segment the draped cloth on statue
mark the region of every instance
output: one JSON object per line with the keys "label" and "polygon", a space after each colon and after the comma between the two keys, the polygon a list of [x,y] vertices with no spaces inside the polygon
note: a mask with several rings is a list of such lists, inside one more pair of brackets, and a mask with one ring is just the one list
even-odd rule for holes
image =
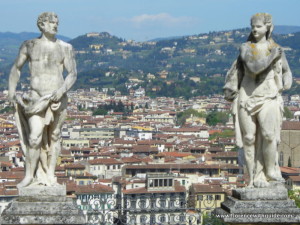
{"label": "draped cloth on statue", "polygon": [[[51,102],[51,95],[47,95],[40,97],[35,93],[31,92],[16,96],[15,115],[16,124],[18,131],[23,154],[25,157],[29,147],[30,136],[29,138],[30,128],[28,123],[28,119],[32,116],[39,116],[42,120],[44,129],[43,134],[42,140],[41,151],[44,151],[48,156],[51,155],[47,131],[48,130],[44,128],[53,122],[54,118],[54,112],[58,110],[62,102]],[[47,182],[45,174],[47,166],[42,165],[43,162],[40,161],[38,167],[34,183],[41,184],[46,184]]]}
{"label": "draped cloth on statue", "polygon": [[[244,69],[241,64],[239,57],[232,65],[226,76],[225,85],[223,89],[227,89],[229,94],[225,95],[226,99],[233,102],[231,110],[234,119],[235,127],[236,142],[237,146],[241,148],[244,146],[243,139],[243,134],[240,126],[239,113],[240,108],[245,108],[249,115],[254,116],[266,107],[274,109],[271,116],[270,114],[264,121],[269,124],[268,128],[274,131],[277,144],[280,144],[280,133],[282,121],[283,107],[283,101],[281,96],[282,86],[282,76],[280,72],[282,70],[281,59],[271,67],[275,75],[267,77],[260,77],[261,81],[257,85],[257,89],[249,96],[244,95],[244,92],[240,93],[242,82],[244,78]],[[269,132],[266,130],[257,123],[255,147],[255,157],[254,180],[259,181],[260,180],[266,181],[264,166],[262,134]],[[280,168],[276,159],[275,172],[280,177]],[[270,83],[267,79],[274,79],[277,87],[270,87]],[[278,151],[276,157],[278,160]]]}

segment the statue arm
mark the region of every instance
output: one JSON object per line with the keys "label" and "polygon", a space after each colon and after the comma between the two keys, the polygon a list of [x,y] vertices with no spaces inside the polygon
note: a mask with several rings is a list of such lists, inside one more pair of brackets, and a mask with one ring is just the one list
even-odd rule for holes
{"label": "statue arm", "polygon": [[77,78],[77,74],[76,63],[73,49],[71,45],[67,45],[65,49],[65,56],[64,58],[63,65],[67,72],[68,73],[64,82],[61,88],[60,88],[53,93],[52,100],[54,101],[58,101],[74,84]]}
{"label": "statue arm", "polygon": [[15,100],[15,95],[17,84],[20,78],[21,72],[21,70],[28,58],[27,54],[27,50],[26,43],[24,43],[21,47],[18,55],[16,60],[11,69],[9,77],[9,92],[8,97],[11,102],[14,102]]}
{"label": "statue arm", "polygon": [[291,88],[292,82],[292,74],[289,66],[285,55],[283,51],[281,59],[282,61],[282,72],[283,86],[284,90],[287,90]]}
{"label": "statue arm", "polygon": [[253,58],[252,54],[250,57],[248,52],[249,50],[245,43],[244,45],[241,46],[240,51],[240,55],[243,62],[247,69],[254,75],[258,75],[270,67],[270,65],[281,57],[282,52],[281,48],[277,47],[272,49],[270,54],[267,56],[263,58],[255,59],[251,59]]}

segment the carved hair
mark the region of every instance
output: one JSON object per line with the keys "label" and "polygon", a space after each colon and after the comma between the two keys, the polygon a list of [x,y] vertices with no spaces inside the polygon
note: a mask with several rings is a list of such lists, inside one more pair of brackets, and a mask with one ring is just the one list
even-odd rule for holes
{"label": "carved hair", "polygon": [[[272,16],[270,14],[266,13],[257,13],[251,17],[251,25],[253,21],[258,19],[263,21],[263,22],[267,27],[266,39],[268,40],[272,40],[271,35],[274,28],[274,26],[272,22]],[[251,32],[248,38],[248,41],[253,41],[254,39]]]}
{"label": "carved hair", "polygon": [[58,17],[57,14],[56,14],[53,12],[43,12],[45,13],[41,13],[38,18],[37,21],[37,25],[40,31],[42,31],[42,27],[41,26],[43,22],[50,21],[54,18],[56,18],[58,21]]}

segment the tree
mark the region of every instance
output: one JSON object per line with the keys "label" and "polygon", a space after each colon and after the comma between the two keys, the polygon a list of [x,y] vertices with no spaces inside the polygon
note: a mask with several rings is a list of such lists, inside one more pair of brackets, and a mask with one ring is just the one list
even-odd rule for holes
{"label": "tree", "polygon": [[300,196],[299,198],[300,191],[298,190],[288,190],[288,194],[289,198],[294,200],[298,208],[300,208]]}
{"label": "tree", "polygon": [[101,106],[99,107],[95,110],[93,111],[93,115],[107,115],[107,110],[103,109],[105,108]]}
{"label": "tree", "polygon": [[288,167],[292,167],[291,160],[290,156],[288,159]]}
{"label": "tree", "polygon": [[210,215],[206,214],[204,215],[203,216],[203,223],[201,224],[206,225],[225,225],[227,224],[215,216],[214,215]]}
{"label": "tree", "polygon": [[185,124],[187,118],[191,117],[192,116],[200,118],[203,117],[204,117],[205,119],[206,115],[205,113],[201,113],[191,108],[189,109],[188,109],[182,112],[177,113],[177,125],[181,125]]}
{"label": "tree", "polygon": [[289,108],[285,106],[284,109],[284,117],[288,119],[292,119],[293,117],[293,113],[288,109]]}
{"label": "tree", "polygon": [[219,112],[215,110],[214,111],[208,114],[206,120],[207,124],[211,126],[214,126],[219,123],[225,124],[228,120],[228,118],[229,114],[225,112]]}

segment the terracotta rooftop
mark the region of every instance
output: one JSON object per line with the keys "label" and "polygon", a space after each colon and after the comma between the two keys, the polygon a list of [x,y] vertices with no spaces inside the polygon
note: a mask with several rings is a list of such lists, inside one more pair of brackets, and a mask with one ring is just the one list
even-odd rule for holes
{"label": "terracotta rooftop", "polygon": [[130,190],[123,190],[123,194],[138,194],[155,193],[175,193],[186,192],[186,188],[183,186],[178,185],[178,183],[174,185],[174,189],[172,190],[160,189],[162,190],[149,190],[145,187],[129,189]]}
{"label": "terracotta rooftop", "polygon": [[88,162],[92,165],[97,165],[102,164],[107,165],[122,164],[123,164],[123,163],[115,159],[111,158],[102,158],[104,159],[98,158],[100,159],[89,160]]}
{"label": "terracotta rooftop", "polygon": [[195,193],[216,193],[225,192],[220,185],[204,184],[199,184],[196,183],[192,184],[192,191],[193,189]]}
{"label": "terracotta rooftop", "polygon": [[106,185],[98,184],[93,184],[91,185],[77,185],[76,190],[75,188],[75,193],[78,194],[82,194],[99,193],[114,193],[114,192],[113,188]]}
{"label": "terracotta rooftop", "polygon": [[292,174],[290,173],[295,174],[300,174],[300,168],[290,167],[280,167],[281,172],[283,173]]}
{"label": "terracotta rooftop", "polygon": [[168,157],[166,156],[179,158],[191,156],[193,155],[190,153],[174,152],[161,152],[163,153],[159,153],[155,156],[164,157]]}
{"label": "terracotta rooftop", "polygon": [[240,168],[236,165],[230,164],[210,164],[212,165],[204,164],[195,164],[189,163],[183,164],[185,163],[180,164],[176,163],[178,164],[157,164],[139,165],[127,165],[122,168],[129,169],[177,169],[175,168],[182,169],[191,169],[195,168],[195,169],[199,168],[200,169],[204,168],[217,169],[238,169]]}
{"label": "terracotta rooftop", "polygon": [[65,165],[65,169],[85,169],[85,166],[79,163],[70,163],[72,164],[67,164]]}
{"label": "terracotta rooftop", "polygon": [[300,182],[300,176],[289,176],[290,179],[295,182]]}
{"label": "terracotta rooftop", "polygon": [[300,130],[300,122],[298,121],[283,121],[282,126],[282,130]]}

